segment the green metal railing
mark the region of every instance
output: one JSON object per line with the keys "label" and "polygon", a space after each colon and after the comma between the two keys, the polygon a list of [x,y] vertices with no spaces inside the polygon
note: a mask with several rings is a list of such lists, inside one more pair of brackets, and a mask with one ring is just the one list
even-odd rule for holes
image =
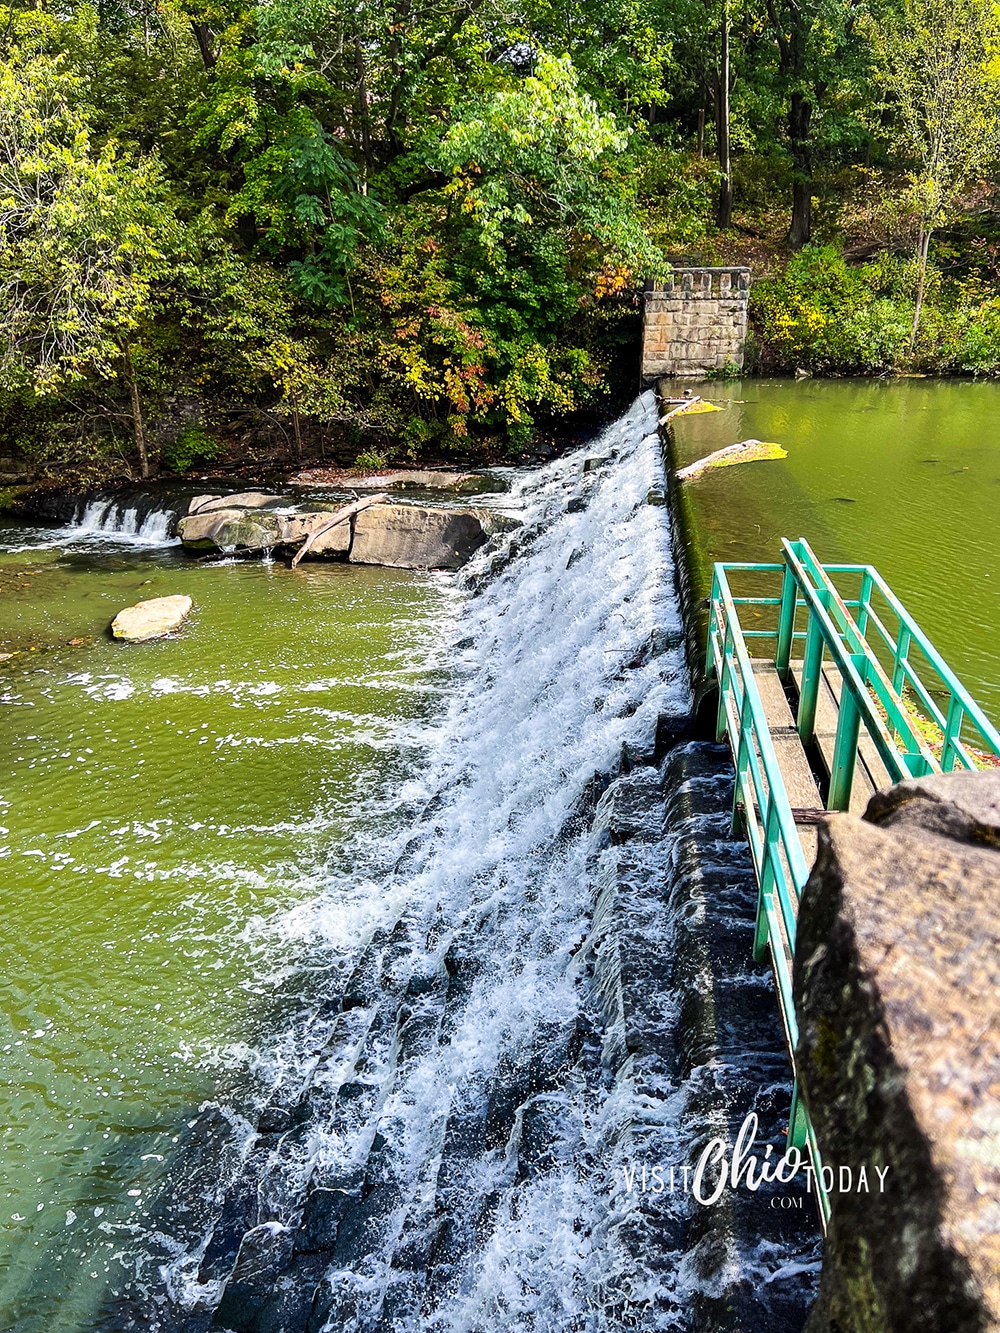
{"label": "green metal railing", "polygon": [[[784,541],[781,564],[718,563],[714,566],[709,615],[707,669],[719,686],[718,735],[728,737],[736,767],[734,821],[745,828],[760,890],[753,955],[760,961],[770,955],[793,1072],[798,1035],[791,981],[799,897],[809,872],[753,670],[753,657],[769,659],[786,687],[793,685],[793,662],[798,667],[797,732],[805,745],[813,740],[826,659],[836,669],[840,689],[825,809],[848,810],[863,728],[892,781],[1000,761],[1000,735],[875,569],[867,565],[821,565],[805,540]],[[815,1136],[795,1079],[788,1142],[810,1154],[823,1221],[830,1213]],[[731,576],[776,586],[764,595],[733,595]],[[840,591],[845,580],[857,590]]]}

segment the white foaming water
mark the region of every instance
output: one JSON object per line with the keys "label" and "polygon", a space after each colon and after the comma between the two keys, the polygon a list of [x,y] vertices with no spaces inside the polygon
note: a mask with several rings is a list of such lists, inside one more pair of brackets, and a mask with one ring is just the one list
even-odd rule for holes
{"label": "white foaming water", "polygon": [[[308,936],[339,958],[343,977],[359,962],[358,940],[378,946],[377,981],[348,1015],[351,1031],[315,1074],[319,1089],[359,1084],[365,1092],[313,1123],[305,1140],[285,1151],[271,1212],[295,1225],[292,1180],[335,1186],[369,1168],[373,1142],[381,1144],[379,1173],[395,1191],[377,1239],[329,1278],[342,1325],[367,1330],[403,1303],[403,1327],[416,1333],[474,1330],[613,1329],[644,1313],[648,1327],[676,1327],[683,1280],[679,1264],[669,1279],[654,1279],[623,1237],[638,1205],[615,1194],[613,1175],[638,1104],[630,1085],[581,1075],[565,1052],[589,1003],[582,944],[591,928],[595,890],[590,819],[573,819],[595,777],[615,769],[625,746],[648,752],[659,714],[680,714],[690,707],[690,686],[679,646],[657,656],[642,651],[654,628],[681,642],[667,508],[646,502],[649,489],[663,484],[655,398],[647,393],[587,451],[606,460],[586,473],[580,451],[514,483],[525,526],[508,538],[521,552],[469,599],[457,624],[453,702],[429,738],[430,759],[424,774],[401,791],[401,801],[420,812],[396,847],[395,870],[362,883],[341,882],[284,921],[289,937]],[[454,1221],[444,1263],[451,1276],[433,1295],[402,1254],[420,1249],[445,1215]],[[528,1168],[523,1127],[529,1113],[548,1119],[545,1165]],[[507,1087],[516,1090],[511,1122],[498,1133],[488,1117]],[[472,585],[498,563],[496,547],[487,547],[469,567]],[[400,1005],[434,1035],[409,1038]],[[359,849],[359,863],[385,862],[385,847]],[[204,1297],[188,1262],[189,1293]]]}
{"label": "white foaming water", "polygon": [[113,500],[98,500],[87,502],[77,520],[66,531],[70,538],[99,536],[133,544],[160,546],[179,544],[179,539],[170,535],[171,522],[174,516],[171,510],[151,510],[140,520],[138,508],[124,506]]}

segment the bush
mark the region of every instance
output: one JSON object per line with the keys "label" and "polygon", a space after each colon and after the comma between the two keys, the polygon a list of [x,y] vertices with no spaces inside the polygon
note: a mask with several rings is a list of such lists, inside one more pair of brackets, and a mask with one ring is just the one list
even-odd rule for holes
{"label": "bush", "polygon": [[864,264],[850,267],[836,246],[809,246],[792,259],[783,275],[758,283],[751,290],[751,317],[762,368],[828,370],[868,373],[910,369],[953,373],[1000,374],[1000,296],[976,276],[963,282],[945,282],[937,268],[929,267],[918,337],[910,349],[917,277],[915,260],[886,254]]}
{"label": "bush", "polygon": [[870,264],[850,267],[836,246],[809,246],[792,258],[784,275],[757,284],[751,290],[751,315],[762,350],[762,360],[783,368],[834,369],[873,372],[893,368],[905,356],[913,314],[913,301],[907,290],[911,262],[887,256]]}
{"label": "bush", "polygon": [[388,460],[376,449],[369,447],[360,453],[355,460],[356,469],[366,472],[372,472],[380,470],[386,466]]}
{"label": "bush", "polygon": [[163,462],[171,471],[182,473],[196,465],[214,462],[224,456],[227,448],[221,442],[210,436],[199,426],[191,426],[181,432],[174,441],[162,448],[161,457]]}

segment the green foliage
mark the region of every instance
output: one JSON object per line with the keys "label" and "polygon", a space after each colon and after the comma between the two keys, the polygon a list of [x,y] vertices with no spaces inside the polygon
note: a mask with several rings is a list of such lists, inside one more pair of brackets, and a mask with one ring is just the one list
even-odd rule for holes
{"label": "green foliage", "polygon": [[373,448],[365,450],[358,454],[355,460],[355,468],[364,472],[375,472],[384,468],[388,461],[383,454]]}
{"label": "green foliage", "polygon": [[58,58],[31,57],[23,61],[16,57],[0,66],[0,139],[6,147],[0,162],[0,307],[3,311],[3,342],[0,351],[0,389],[27,389],[44,396],[88,375],[114,376],[125,345],[148,313],[153,285],[173,240],[173,220],[157,160],[120,157],[113,141],[93,150],[86,120],[70,106],[78,85]]}
{"label": "green foliage", "polygon": [[945,282],[937,268],[929,268],[925,299],[925,314],[918,341],[911,346],[912,325],[920,276],[918,259],[883,256],[871,262],[850,267],[838,248],[811,246],[794,256],[783,276],[753,286],[751,293],[751,317],[756,335],[772,368],[790,370],[800,367],[821,372],[833,369],[867,373],[915,370],[945,370],[960,373],[997,374],[1000,370],[1000,297],[975,278],[962,282]]}
{"label": "green foliage", "polygon": [[201,426],[190,426],[184,430],[172,441],[161,450],[161,458],[171,471],[182,473],[194,466],[215,462],[226,454],[225,444],[207,434]]}
{"label": "green foliage", "polygon": [[[144,425],[177,392],[211,401],[227,437],[266,438],[295,457],[324,440],[340,458],[449,450],[468,457],[518,452],[540,425],[604,405],[617,385],[632,385],[641,283],[662,273],[668,252],[732,261],[733,234],[710,235],[718,168],[695,148],[699,110],[709,153],[719,86],[722,0],[517,0],[429,0],[417,10],[400,0],[267,0],[161,0],[156,6],[70,0],[63,7],[0,8],[0,439],[17,440],[38,469],[102,468],[156,467]],[[735,177],[752,233],[780,192],[809,203],[819,174],[854,182],[843,194],[885,193],[873,150],[913,177],[908,216],[932,225],[926,185],[927,63],[919,64],[942,0],[729,0]],[[905,365],[942,365],[982,374],[997,372],[997,265],[945,279],[929,264],[924,324],[914,342],[917,261],[889,257],[851,268],[837,251],[818,248],[754,291],[754,334],[770,364],[878,371]],[[995,98],[962,96],[948,132],[948,174],[935,187],[952,213],[985,160]],[[988,0],[958,0],[951,27],[965,28],[962,89],[994,87]],[[176,469],[210,460],[194,438],[168,447],[162,462]],[[879,212],[880,235],[910,225],[897,208]],[[828,197],[815,214],[830,235],[840,215]]]}

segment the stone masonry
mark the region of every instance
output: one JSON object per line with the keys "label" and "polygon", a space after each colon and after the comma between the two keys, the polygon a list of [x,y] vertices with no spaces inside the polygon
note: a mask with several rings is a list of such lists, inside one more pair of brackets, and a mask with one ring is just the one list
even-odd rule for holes
{"label": "stone masonry", "polygon": [[708,372],[723,369],[728,365],[742,368],[746,335],[750,273],[748,267],[726,268],[675,268],[662,286],[655,287],[645,293],[641,381],[646,385],[659,377],[702,377]]}

